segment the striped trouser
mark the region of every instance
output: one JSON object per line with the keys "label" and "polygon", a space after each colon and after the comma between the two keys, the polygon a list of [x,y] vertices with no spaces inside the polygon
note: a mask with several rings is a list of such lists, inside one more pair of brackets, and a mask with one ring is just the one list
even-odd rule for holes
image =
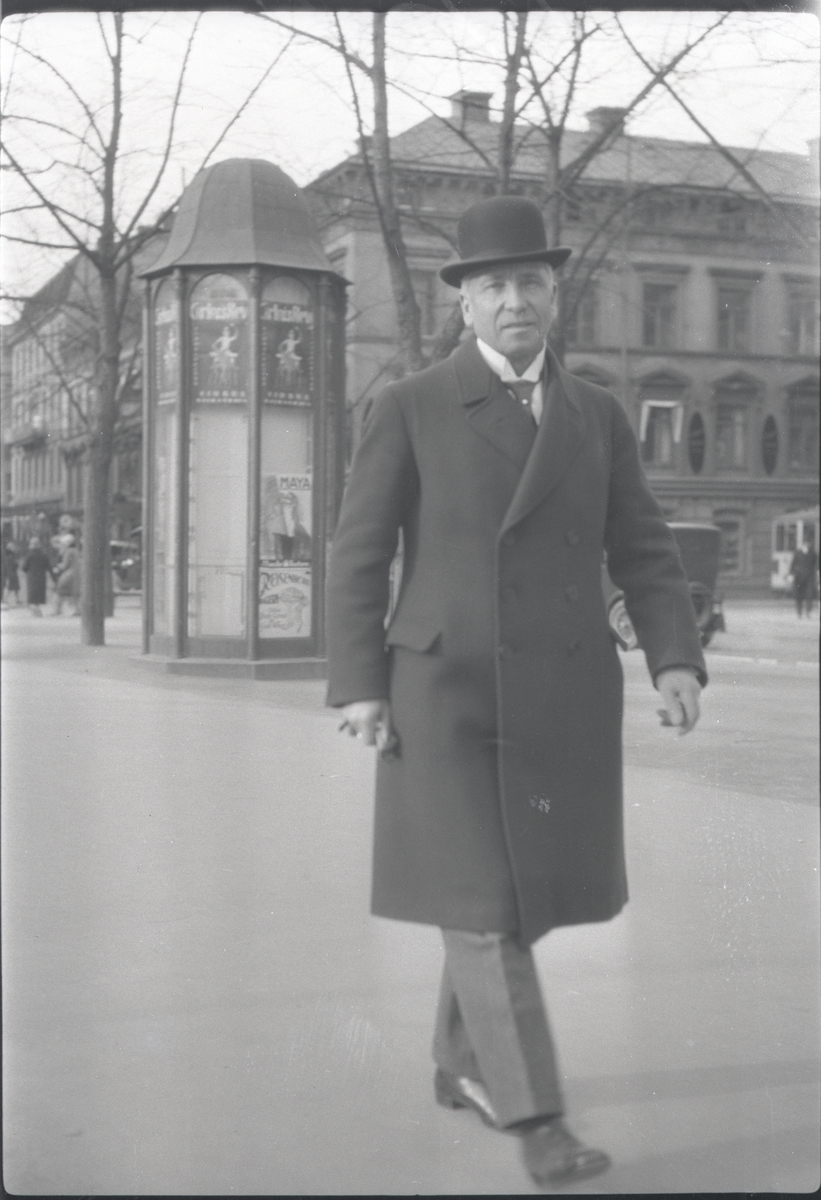
{"label": "striped trouser", "polygon": [[445,961],[437,1017],[433,1051],[436,1064],[446,1072],[482,1082],[502,1126],[534,1117],[558,1114],[564,1111],[556,1059],[531,949],[522,949],[513,937],[504,934],[443,930]]}

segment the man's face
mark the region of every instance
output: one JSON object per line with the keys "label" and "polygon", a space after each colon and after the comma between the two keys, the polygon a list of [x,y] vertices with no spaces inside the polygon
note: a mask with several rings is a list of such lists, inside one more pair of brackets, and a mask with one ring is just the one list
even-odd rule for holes
{"label": "man's face", "polygon": [[538,353],[557,314],[557,287],[552,268],[545,264],[513,263],[472,275],[462,281],[460,297],[465,325],[491,347],[508,358],[515,370],[521,374]]}

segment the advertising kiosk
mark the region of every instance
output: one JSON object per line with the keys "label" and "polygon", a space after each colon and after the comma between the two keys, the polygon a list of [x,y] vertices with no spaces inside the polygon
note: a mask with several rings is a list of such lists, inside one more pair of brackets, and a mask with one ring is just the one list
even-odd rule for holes
{"label": "advertising kiosk", "polygon": [[169,670],[243,675],[260,678],[321,676],[324,672],[324,584],[328,542],[334,527],[344,479],[344,331],[345,283],[325,257],[307,204],[291,178],[264,160],[233,159],[201,171],[184,192],[165,248],[145,273],[144,348],[145,455],[143,652],[166,659]]}

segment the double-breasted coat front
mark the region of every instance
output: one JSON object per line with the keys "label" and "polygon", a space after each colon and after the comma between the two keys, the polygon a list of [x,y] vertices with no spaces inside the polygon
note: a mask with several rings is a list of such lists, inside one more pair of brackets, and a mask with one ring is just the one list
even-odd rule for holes
{"label": "double-breasted coat front", "polygon": [[[565,372],[549,352],[546,360],[544,415],[538,428],[492,373],[471,338],[444,362],[389,386],[371,410],[352,468],[333,545],[328,580],[329,704],[388,698],[399,744],[397,757],[378,760],[371,910],[379,915],[466,930],[515,932],[526,945],[554,926],[609,919],[627,900],[623,839],[621,746],[622,672],[607,620],[601,584],[602,555],[624,598],[653,677],[666,666],[690,665],[706,680],[695,618],[676,544],[643,475],[635,439],[623,410],[612,395]],[[388,630],[389,571],[402,531],[403,578]]]}

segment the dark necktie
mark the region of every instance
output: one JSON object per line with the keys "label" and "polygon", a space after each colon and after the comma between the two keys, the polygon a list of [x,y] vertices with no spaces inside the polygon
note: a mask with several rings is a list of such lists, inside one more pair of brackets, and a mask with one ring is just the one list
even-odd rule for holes
{"label": "dark necktie", "polygon": [[528,411],[535,422],[535,418],[531,406],[532,396],[536,385],[536,381],[517,380],[514,382],[507,382],[505,385],[514,396]]}

